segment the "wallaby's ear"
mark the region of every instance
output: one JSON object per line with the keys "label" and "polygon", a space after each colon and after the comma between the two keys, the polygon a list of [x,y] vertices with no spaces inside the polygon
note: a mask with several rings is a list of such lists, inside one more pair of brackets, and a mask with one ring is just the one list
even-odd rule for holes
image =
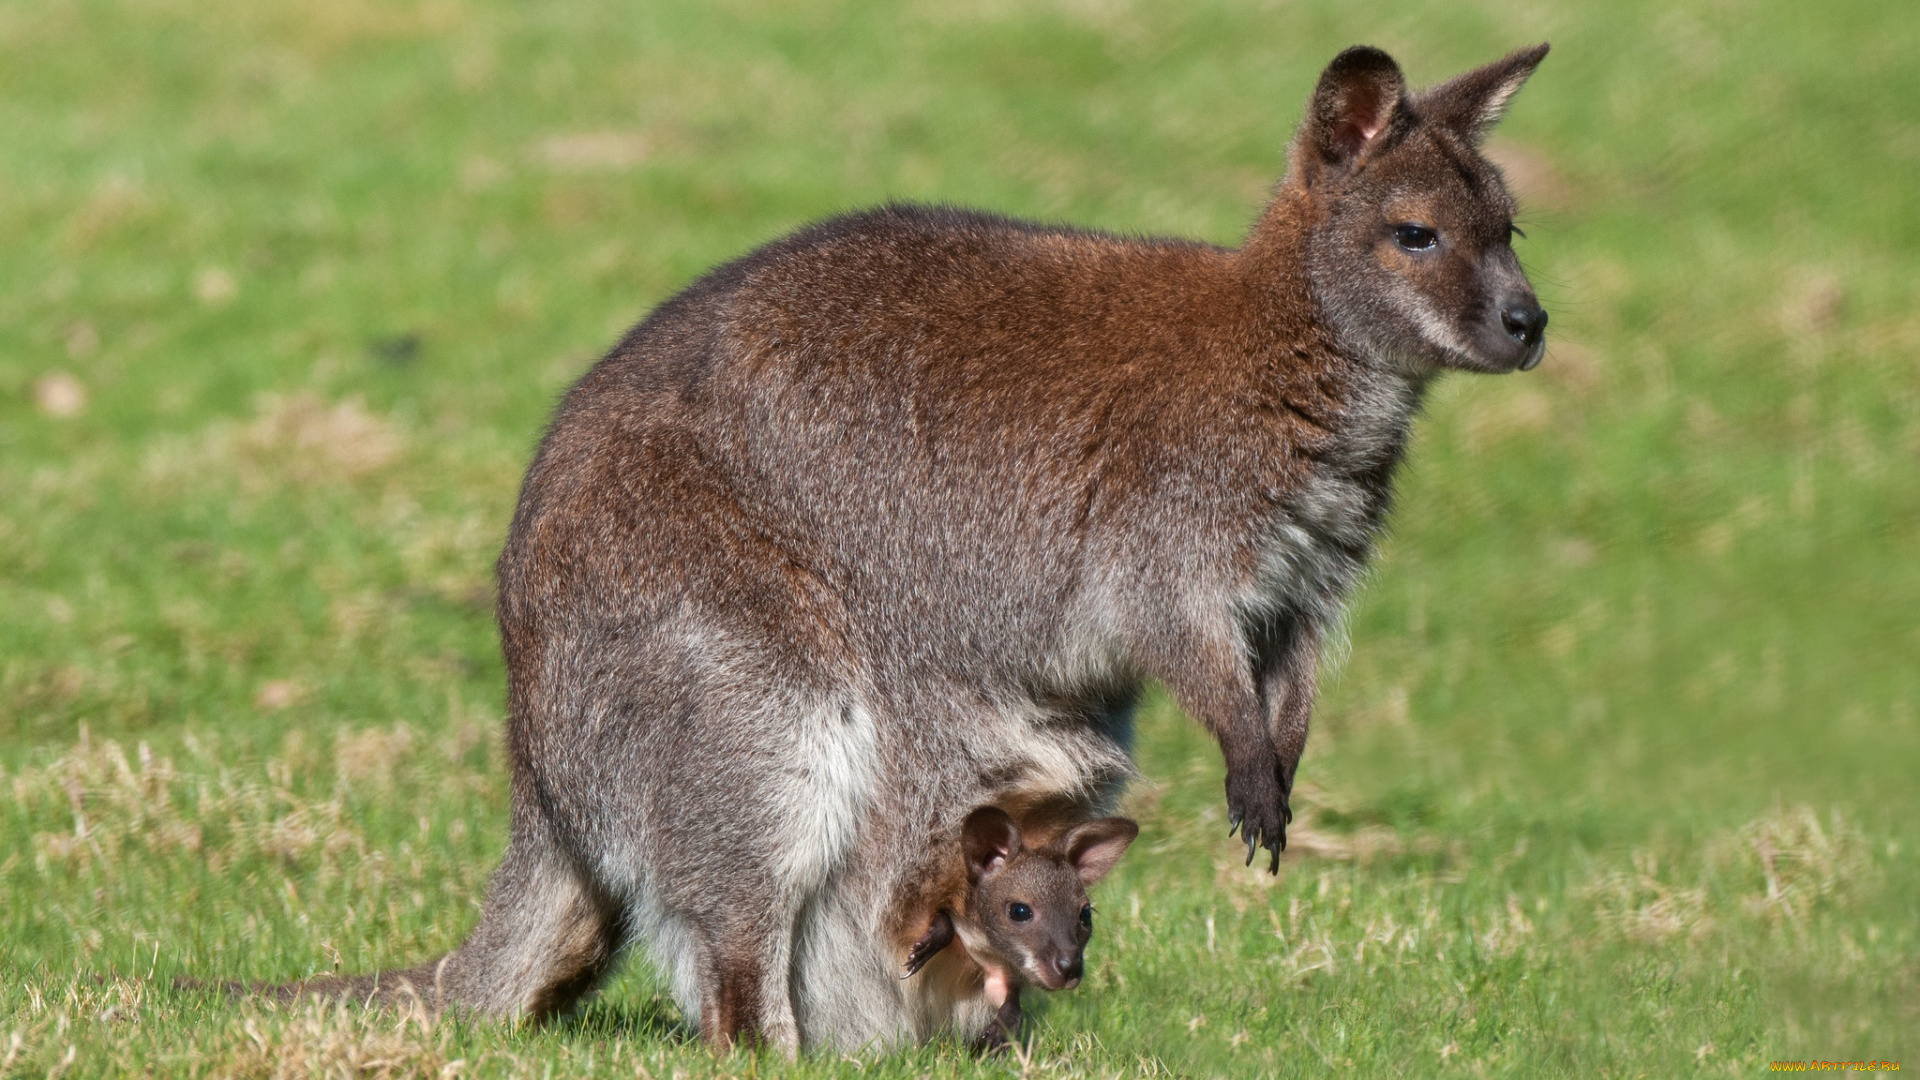
{"label": "wallaby's ear", "polygon": [[1084,885],[1090,886],[1105,876],[1124,854],[1139,832],[1137,823],[1128,818],[1113,817],[1091,821],[1077,827],[1068,833],[1063,844],[1067,860],[1075,867]]}
{"label": "wallaby's ear", "polygon": [[1355,46],[1340,53],[1322,73],[1313,95],[1295,153],[1295,168],[1303,182],[1311,188],[1323,175],[1342,173],[1353,165],[1363,153],[1388,128],[1405,92],[1405,82],[1397,63],[1386,53],[1370,46]]}
{"label": "wallaby's ear", "polygon": [[1477,145],[1501,118],[1509,102],[1548,53],[1549,43],[1541,44],[1514,52],[1498,61],[1465,73],[1422,92],[1415,98],[1415,109],[1424,120],[1450,128]]}
{"label": "wallaby's ear", "polygon": [[970,882],[975,882],[1000,868],[1021,849],[1021,839],[1018,829],[1011,817],[998,807],[984,806],[971,812],[962,827],[962,846]]}

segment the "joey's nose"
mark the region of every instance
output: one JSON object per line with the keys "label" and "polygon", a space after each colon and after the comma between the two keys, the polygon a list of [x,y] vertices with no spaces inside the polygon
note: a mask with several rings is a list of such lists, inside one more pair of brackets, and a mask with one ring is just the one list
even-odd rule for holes
{"label": "joey's nose", "polygon": [[1083,959],[1077,956],[1073,957],[1060,956],[1055,958],[1054,965],[1063,987],[1071,986],[1081,978],[1083,973]]}
{"label": "joey's nose", "polygon": [[1507,333],[1518,342],[1530,346],[1537,344],[1542,339],[1549,316],[1532,296],[1513,295],[1502,303],[1500,312],[1502,324]]}

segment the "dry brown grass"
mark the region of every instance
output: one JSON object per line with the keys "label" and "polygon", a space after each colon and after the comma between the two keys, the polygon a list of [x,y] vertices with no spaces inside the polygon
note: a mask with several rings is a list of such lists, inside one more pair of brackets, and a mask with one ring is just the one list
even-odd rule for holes
{"label": "dry brown grass", "polygon": [[[1817,907],[1844,903],[1851,892],[1871,886],[1881,872],[1863,832],[1835,811],[1825,825],[1812,807],[1783,805],[1741,827],[1712,834],[1694,859],[1644,848],[1632,852],[1632,870],[1603,873],[1588,888],[1601,924],[1638,943],[1659,944],[1680,936],[1696,941],[1712,936],[1726,921],[1755,916],[1774,926],[1802,923]],[[1692,881],[1675,880],[1691,874]]]}
{"label": "dry brown grass", "polygon": [[223,481],[239,484],[243,491],[258,493],[286,486],[311,487],[350,482],[378,474],[399,460],[408,443],[393,421],[373,413],[358,395],[330,403],[308,390],[260,396],[253,417],[244,423],[216,420],[194,438],[163,438],[149,447],[142,464],[145,479],[168,490],[203,487]]}
{"label": "dry brown grass", "polygon": [[212,1074],[216,1076],[268,1080],[449,1080],[467,1073],[470,1062],[451,1051],[451,1031],[417,1001],[381,1010],[363,1010],[339,1001],[309,1000],[297,1005],[276,1023],[264,1022],[261,1016],[248,1016],[240,1026],[244,1037]]}

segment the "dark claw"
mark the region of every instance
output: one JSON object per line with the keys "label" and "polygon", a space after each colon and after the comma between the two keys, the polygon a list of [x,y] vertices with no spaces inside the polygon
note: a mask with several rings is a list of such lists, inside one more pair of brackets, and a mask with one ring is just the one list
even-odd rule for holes
{"label": "dark claw", "polygon": [[1243,819],[1241,815],[1234,815],[1230,820],[1228,836],[1231,838],[1243,823]]}
{"label": "dark claw", "polygon": [[930,948],[923,944],[916,946],[910,955],[901,978],[909,978],[922,969],[940,949]]}
{"label": "dark claw", "polygon": [[1253,831],[1249,829],[1242,834],[1245,841],[1247,849],[1247,857],[1245,865],[1250,866],[1252,862],[1256,848]]}
{"label": "dark claw", "polygon": [[1280,863],[1280,848],[1273,848],[1272,852],[1269,870],[1270,875],[1277,876]]}

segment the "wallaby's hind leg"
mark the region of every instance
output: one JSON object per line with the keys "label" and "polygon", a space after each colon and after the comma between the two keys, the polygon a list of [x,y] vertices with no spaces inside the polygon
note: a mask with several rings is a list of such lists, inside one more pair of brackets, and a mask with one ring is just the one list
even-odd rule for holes
{"label": "wallaby's hind leg", "polygon": [[742,1041],[757,1041],[761,1036],[758,1023],[764,979],[762,970],[753,958],[728,955],[723,944],[709,943],[709,960],[702,973],[701,1038],[715,1053],[723,1053]]}
{"label": "wallaby's hind leg", "polygon": [[562,1011],[595,987],[611,966],[620,943],[620,908],[599,892],[574,863],[547,838],[543,827],[518,821],[504,860],[491,879],[478,926],[437,972],[438,985],[452,1002],[490,1016],[544,1018]]}
{"label": "wallaby's hind leg", "polygon": [[749,911],[708,912],[702,920],[716,929],[701,944],[700,981],[701,1037],[715,1052],[723,1052],[740,1042],[763,1045],[792,1057],[799,1051],[799,1034],[794,1013],[791,988],[792,948],[796,912],[774,904],[756,904]]}

